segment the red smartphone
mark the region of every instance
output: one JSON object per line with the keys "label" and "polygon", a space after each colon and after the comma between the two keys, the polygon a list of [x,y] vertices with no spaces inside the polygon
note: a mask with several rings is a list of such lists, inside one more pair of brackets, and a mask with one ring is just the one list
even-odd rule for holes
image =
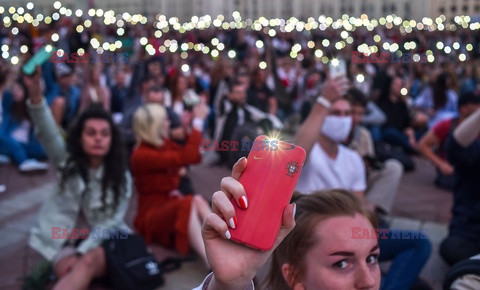
{"label": "red smartphone", "polygon": [[248,209],[242,209],[233,202],[236,211],[237,223],[236,229],[230,229],[232,240],[260,250],[268,250],[272,248],[281,225],[284,209],[289,203],[303,166],[307,154],[303,148],[262,135],[253,141],[247,165],[238,181],[244,186],[248,201]]}

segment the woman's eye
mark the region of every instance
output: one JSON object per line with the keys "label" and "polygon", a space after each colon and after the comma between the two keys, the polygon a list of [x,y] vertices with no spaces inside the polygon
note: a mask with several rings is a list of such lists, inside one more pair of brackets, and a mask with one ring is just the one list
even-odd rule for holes
{"label": "woman's eye", "polygon": [[374,255],[369,255],[371,256],[367,257],[367,263],[369,264],[373,264],[377,263],[378,259],[378,254],[372,254]]}
{"label": "woman's eye", "polygon": [[348,264],[347,261],[343,260],[341,261],[340,261],[336,263],[333,266],[335,267],[333,268],[344,269],[346,268]]}

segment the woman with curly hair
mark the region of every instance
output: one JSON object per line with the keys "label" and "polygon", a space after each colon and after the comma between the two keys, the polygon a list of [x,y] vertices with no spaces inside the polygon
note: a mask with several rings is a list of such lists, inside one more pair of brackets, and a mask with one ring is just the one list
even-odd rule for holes
{"label": "woman with curly hair", "polygon": [[[53,269],[58,281],[54,289],[86,289],[93,279],[102,276],[106,273],[105,252],[101,245],[106,233],[116,231],[131,232],[124,220],[132,191],[131,178],[127,170],[127,163],[120,132],[114,124],[110,114],[100,106],[92,106],[85,110],[72,124],[65,140],[62,136],[47,105],[40,88],[40,74],[38,70],[33,77],[24,77],[30,94],[27,103],[30,115],[40,142],[44,147],[51,161],[60,172],[54,191],[46,199],[31,233],[29,244],[48,260],[53,262]],[[101,237],[93,233],[98,230],[102,231]]]}

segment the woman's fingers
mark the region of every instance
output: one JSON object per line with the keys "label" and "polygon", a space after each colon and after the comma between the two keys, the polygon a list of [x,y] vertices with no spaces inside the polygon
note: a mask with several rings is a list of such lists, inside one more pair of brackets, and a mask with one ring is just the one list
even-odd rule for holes
{"label": "woman's fingers", "polygon": [[237,224],[237,221],[234,207],[230,200],[225,193],[221,191],[216,191],[212,196],[212,211],[218,215],[222,216],[227,223],[230,228],[235,229]]}
{"label": "woman's fingers", "polygon": [[232,198],[236,202],[239,207],[244,209],[248,208],[248,201],[245,190],[242,184],[232,177],[226,177],[222,179],[221,184],[221,190],[226,194],[229,199]]}
{"label": "woman's fingers", "polygon": [[239,179],[247,164],[247,158],[243,157],[242,157],[235,163],[232,169],[232,173],[231,177],[236,180],[238,180]]}
{"label": "woman's fingers", "polygon": [[228,227],[226,223],[221,217],[214,213],[210,213],[206,218],[204,222],[204,224],[202,228],[202,233],[204,240],[213,239],[218,237],[222,237],[226,239],[230,239],[231,235],[228,229]]}

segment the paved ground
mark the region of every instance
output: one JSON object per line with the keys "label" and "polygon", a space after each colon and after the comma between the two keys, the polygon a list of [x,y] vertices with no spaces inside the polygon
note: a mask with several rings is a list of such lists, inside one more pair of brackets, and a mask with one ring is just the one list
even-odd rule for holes
{"label": "paved ground", "polygon": [[[7,191],[0,194],[0,262],[0,289],[20,289],[20,278],[30,272],[41,259],[38,254],[29,249],[26,243],[29,229],[34,221],[41,203],[50,190],[55,174],[52,169],[45,174],[21,175],[13,165],[1,165],[0,170],[0,184],[7,184]],[[446,223],[449,218],[449,212],[452,201],[451,193],[435,188],[432,184],[434,173],[433,167],[425,160],[416,158],[417,170],[412,173],[407,173],[403,178],[393,212],[391,223],[394,228],[399,228],[425,230],[431,239],[433,246],[432,255],[421,276],[437,289],[441,289],[441,283],[445,272],[448,268],[438,256],[438,244],[447,232]],[[190,289],[201,282],[207,271],[199,261],[185,262],[180,269],[166,275],[166,285],[159,289]],[[192,167],[191,177],[198,192],[208,198],[212,193],[218,189],[220,178],[229,174],[227,169],[202,164]],[[156,256],[160,258],[176,254],[155,246]],[[133,202],[127,218],[130,223],[134,215],[135,201]]]}

